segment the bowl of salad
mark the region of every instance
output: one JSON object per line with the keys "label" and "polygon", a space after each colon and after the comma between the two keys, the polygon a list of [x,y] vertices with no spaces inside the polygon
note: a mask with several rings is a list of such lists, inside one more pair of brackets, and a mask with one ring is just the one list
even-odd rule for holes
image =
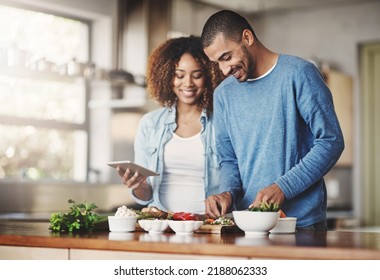
{"label": "bowl of salad", "polygon": [[277,205],[270,204],[266,203],[262,203],[259,207],[252,207],[247,210],[237,211],[233,211],[233,217],[236,224],[240,229],[244,231],[246,236],[265,236],[269,234],[269,231],[275,227],[279,219],[280,214],[278,211],[279,209]]}
{"label": "bowl of salad", "polygon": [[197,230],[203,225],[203,221],[199,221],[197,220],[198,216],[196,214],[184,212],[177,212],[172,214],[171,219],[172,220],[168,220],[168,224],[171,229],[177,234],[183,235],[190,234]]}

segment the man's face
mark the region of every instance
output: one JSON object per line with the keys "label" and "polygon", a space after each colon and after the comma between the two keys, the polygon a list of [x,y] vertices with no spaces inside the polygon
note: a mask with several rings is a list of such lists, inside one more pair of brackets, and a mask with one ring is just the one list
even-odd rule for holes
{"label": "man's face", "polygon": [[253,78],[254,62],[246,46],[242,42],[238,43],[228,39],[224,37],[222,33],[221,33],[216,36],[214,41],[211,45],[204,49],[204,51],[211,61],[217,62],[221,70],[225,76],[233,75],[239,82],[243,82],[250,78]]}

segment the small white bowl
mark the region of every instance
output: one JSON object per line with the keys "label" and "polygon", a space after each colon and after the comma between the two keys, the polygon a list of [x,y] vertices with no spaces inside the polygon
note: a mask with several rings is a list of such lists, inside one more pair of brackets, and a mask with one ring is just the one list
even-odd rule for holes
{"label": "small white bowl", "polygon": [[130,232],[135,231],[136,224],[137,218],[132,216],[108,216],[109,231],[114,232]]}
{"label": "small white bowl", "polygon": [[197,221],[191,220],[185,221],[169,220],[168,223],[169,227],[177,234],[191,234],[195,231],[199,229],[203,224],[203,221]]}
{"label": "small white bowl", "polygon": [[295,233],[296,228],[296,224],[297,218],[295,217],[288,217],[284,218],[279,218],[278,222],[275,227],[271,230],[270,229],[270,233]]}
{"label": "small white bowl", "polygon": [[279,219],[279,212],[264,212],[244,210],[242,211],[233,211],[233,217],[236,224],[240,229],[244,231],[246,236],[261,236],[268,235],[270,230],[275,227]]}
{"label": "small white bowl", "polygon": [[161,233],[167,229],[168,227],[168,220],[163,220],[155,219],[151,220],[147,219],[141,219],[143,220],[139,220],[138,222],[141,228],[150,233]]}

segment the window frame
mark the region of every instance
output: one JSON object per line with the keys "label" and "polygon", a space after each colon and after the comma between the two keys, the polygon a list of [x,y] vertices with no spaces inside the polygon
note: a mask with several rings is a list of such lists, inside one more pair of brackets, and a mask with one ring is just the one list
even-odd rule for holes
{"label": "window frame", "polygon": [[[47,81],[50,80],[76,82],[79,80],[83,82],[84,92],[84,121],[80,123],[52,120],[47,120],[31,118],[24,118],[0,114],[0,124],[5,125],[20,126],[32,126],[37,128],[64,130],[73,132],[78,131],[84,132],[86,135],[86,158],[84,159],[86,163],[84,181],[66,180],[57,180],[58,183],[61,183],[74,181],[78,183],[87,183],[89,180],[90,162],[91,158],[90,150],[91,146],[90,127],[90,109],[88,105],[90,100],[91,92],[90,80],[85,77],[76,77],[60,76],[59,74],[51,73],[40,73],[36,71],[25,69],[21,69],[21,75],[19,69],[15,70],[8,66],[0,66],[0,75],[23,78],[34,78]],[[32,6],[22,3],[10,3],[0,0],[0,6],[8,7],[42,13],[55,16],[62,17],[72,20],[79,21],[87,26],[88,30],[87,39],[87,47],[86,51],[88,59],[88,63],[92,61],[92,43],[93,21],[62,12],[50,10],[45,8]],[[0,179],[0,181],[18,181],[17,179],[9,178]],[[39,182],[38,181],[31,180],[31,182]],[[52,179],[48,181],[56,181]]]}

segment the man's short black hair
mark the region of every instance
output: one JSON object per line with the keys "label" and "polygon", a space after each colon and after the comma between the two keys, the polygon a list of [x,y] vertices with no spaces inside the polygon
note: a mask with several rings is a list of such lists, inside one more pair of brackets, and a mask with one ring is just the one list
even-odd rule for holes
{"label": "man's short black hair", "polygon": [[204,49],[211,45],[218,34],[221,33],[227,38],[233,41],[237,42],[241,41],[243,31],[246,29],[250,30],[255,37],[256,37],[254,32],[251,26],[245,18],[238,14],[232,11],[228,10],[223,10],[214,14],[208,19],[203,28],[201,39],[203,49]]}

